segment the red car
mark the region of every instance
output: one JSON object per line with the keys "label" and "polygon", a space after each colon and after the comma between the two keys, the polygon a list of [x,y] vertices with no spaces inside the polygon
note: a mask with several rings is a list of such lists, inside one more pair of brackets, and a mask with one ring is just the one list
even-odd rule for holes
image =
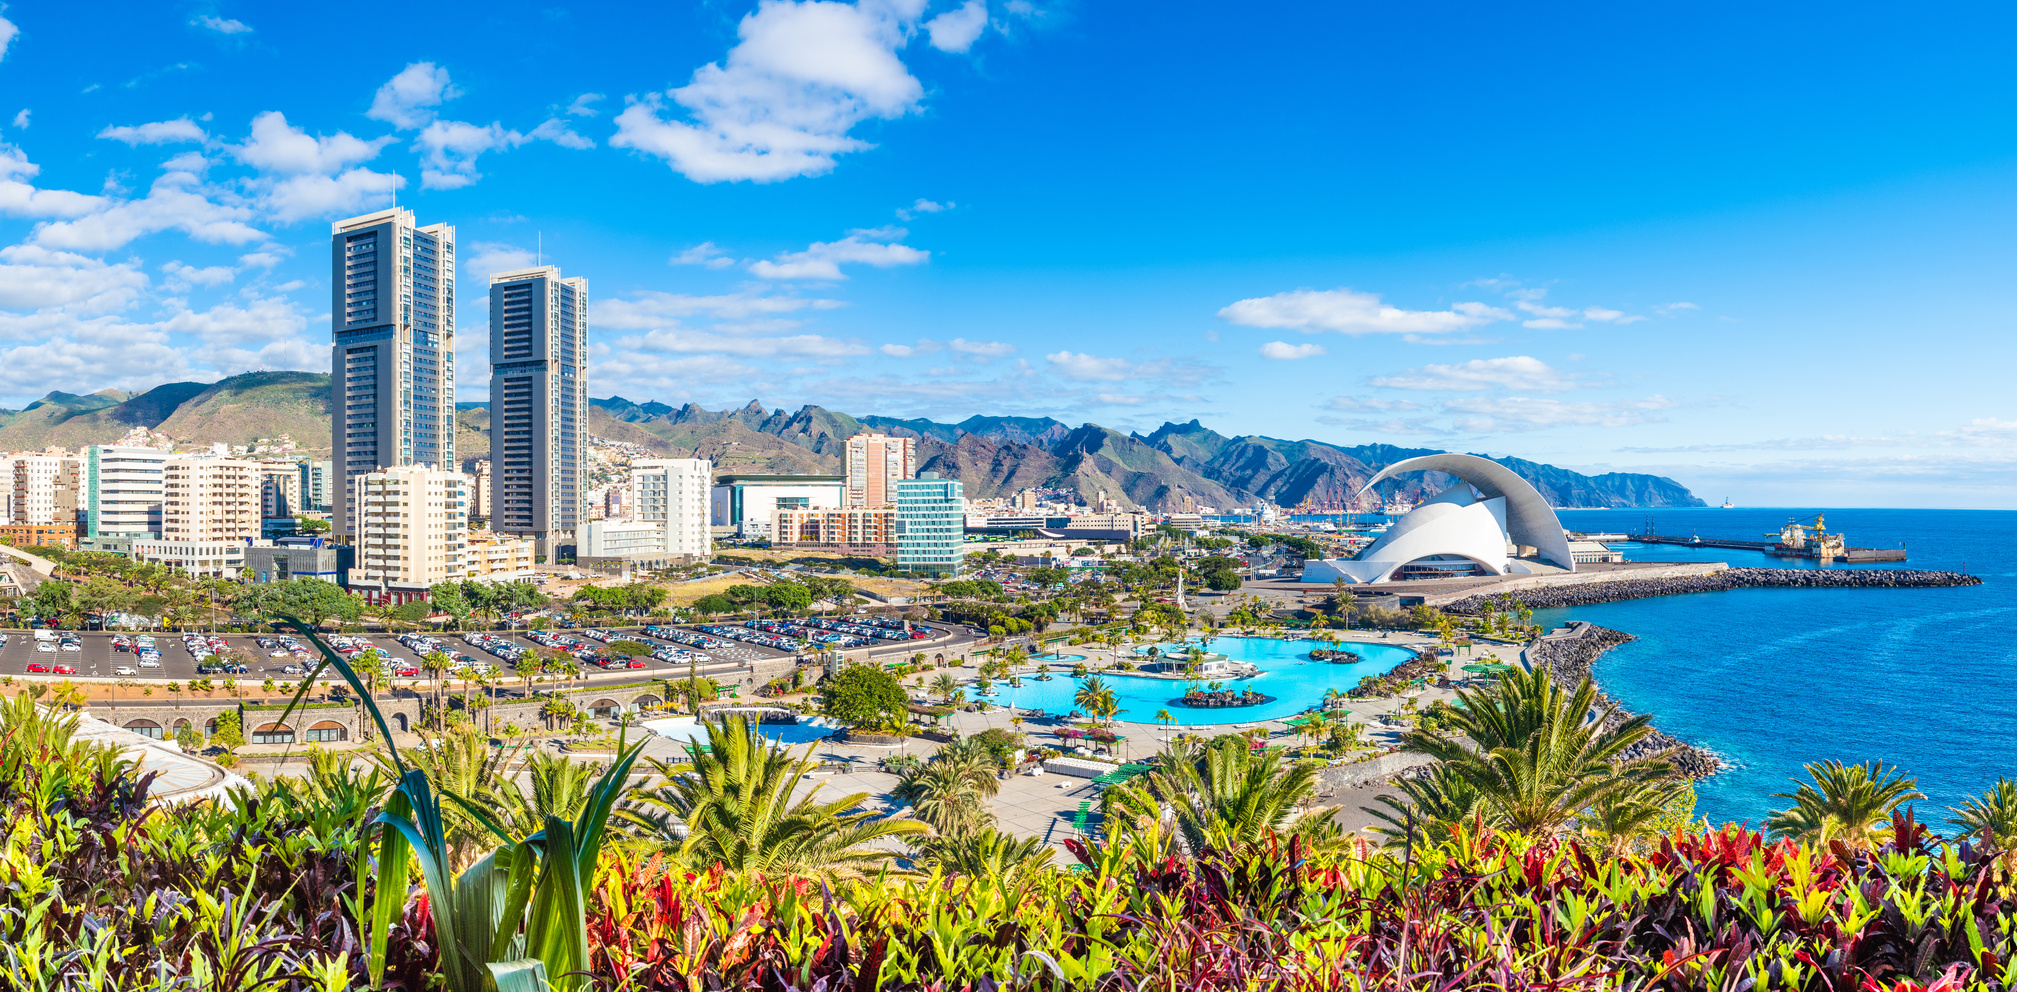
{"label": "red car", "polygon": [[55,674],[73,675],[78,674],[74,666],[60,664],[55,666],[54,671]]}
{"label": "red car", "polygon": [[50,670],[48,665],[39,663],[29,663],[26,669],[28,673],[48,673]]}

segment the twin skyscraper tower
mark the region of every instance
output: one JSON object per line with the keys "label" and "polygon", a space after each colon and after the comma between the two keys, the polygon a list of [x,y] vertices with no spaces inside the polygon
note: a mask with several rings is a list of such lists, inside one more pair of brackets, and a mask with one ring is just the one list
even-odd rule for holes
{"label": "twin skyscraper tower", "polygon": [[[455,349],[456,257],[455,228],[444,224],[419,226],[412,211],[396,207],[332,224],[332,374],[333,474],[342,494],[333,504],[333,530],[340,540],[353,541],[359,512],[356,477],[384,469],[420,465],[458,472]],[[540,266],[488,274],[490,329],[490,529],[535,540],[538,552],[552,561],[585,521],[587,424],[587,280],[563,277],[556,266]]]}

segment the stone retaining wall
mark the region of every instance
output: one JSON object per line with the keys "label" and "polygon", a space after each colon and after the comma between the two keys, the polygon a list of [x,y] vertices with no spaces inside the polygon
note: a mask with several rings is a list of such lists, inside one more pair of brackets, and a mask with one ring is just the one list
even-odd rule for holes
{"label": "stone retaining wall", "polygon": [[[1634,569],[1625,573],[1610,570],[1509,577],[1493,584],[1484,592],[1476,586],[1443,593],[1428,593],[1422,598],[1427,605],[1443,607],[1463,602],[1534,590],[1552,591],[1556,589],[1705,577],[1729,570],[1727,562],[1679,563]],[[1536,607],[1533,596],[1519,594],[1518,598]],[[1614,598],[1636,598],[1631,595]]]}
{"label": "stone retaining wall", "polygon": [[[1891,569],[1820,570],[1816,569],[1731,568],[1719,563],[1712,566],[1678,566],[1685,568],[1711,568],[1709,572],[1635,573],[1622,578],[1613,573],[1593,573],[1583,582],[1562,581],[1573,576],[1549,576],[1546,584],[1518,587],[1524,589],[1516,598],[1531,608],[1558,608],[1652,597],[1743,588],[1920,588],[1980,585],[1980,577],[1946,571]],[[1458,613],[1478,613],[1488,599],[1512,591],[1523,579],[1483,594],[1452,595],[1430,603]]]}

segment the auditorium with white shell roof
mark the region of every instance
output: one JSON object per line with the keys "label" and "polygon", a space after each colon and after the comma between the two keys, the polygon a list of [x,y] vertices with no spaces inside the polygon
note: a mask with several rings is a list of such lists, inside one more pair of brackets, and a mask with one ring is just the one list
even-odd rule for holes
{"label": "auditorium with white shell roof", "polygon": [[1364,489],[1403,473],[1434,471],[1454,476],[1460,481],[1406,514],[1354,558],[1306,561],[1302,581],[1328,583],[1340,580],[1355,584],[1467,576],[1490,576],[1576,569],[1566,533],[1553,509],[1532,485],[1503,465],[1475,455],[1445,453],[1411,458],[1389,465],[1370,480]]}

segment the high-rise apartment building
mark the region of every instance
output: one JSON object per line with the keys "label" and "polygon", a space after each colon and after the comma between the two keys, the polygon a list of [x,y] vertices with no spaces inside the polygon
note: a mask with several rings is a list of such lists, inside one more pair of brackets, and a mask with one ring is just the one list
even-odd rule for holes
{"label": "high-rise apartment building", "polygon": [[91,538],[158,538],[162,530],[163,473],[168,454],[156,448],[107,445],[93,445],[84,450],[82,461],[87,536]]}
{"label": "high-rise apartment building", "polygon": [[488,460],[475,460],[472,466],[471,507],[470,516],[474,519],[483,521],[486,528],[491,514],[492,462]]}
{"label": "high-rise apartment building", "polygon": [[322,513],[330,512],[337,493],[337,488],[333,481],[333,462],[329,460],[305,460],[299,463],[303,500],[308,511]]}
{"label": "high-rise apartment building", "polygon": [[454,360],[454,228],[447,225],[418,226],[412,211],[396,207],[334,223],[332,230],[332,381],[330,402],[333,425],[333,531],[340,539],[354,536],[352,517],[356,477],[382,469],[416,464],[454,469],[455,387]]}
{"label": "high-rise apartment building", "polygon": [[168,543],[193,544],[244,543],[261,538],[261,506],[263,469],[260,463],[246,460],[198,456],[176,456],[164,461],[161,540]]}
{"label": "high-rise apartment building", "polygon": [[82,486],[82,467],[80,458],[66,454],[46,453],[16,455],[7,459],[11,488],[8,508],[9,524],[76,526]]}
{"label": "high-rise apartment building", "polygon": [[585,449],[587,442],[587,280],[562,277],[557,267],[544,266],[493,274],[490,283],[492,483],[490,529],[535,539],[541,553],[551,559],[562,545],[572,545],[576,528],[586,521]]}
{"label": "high-rise apartment building", "polygon": [[897,567],[902,571],[914,573],[956,575],[962,570],[965,510],[962,484],[957,480],[939,478],[936,473],[926,473],[919,478],[902,480],[895,484],[897,516]]}
{"label": "high-rise apartment building", "polygon": [[847,506],[859,508],[888,506],[896,501],[896,482],[916,475],[916,439],[879,434],[859,434],[846,441],[844,475],[847,487]]}
{"label": "high-rise apartment building", "polygon": [[713,468],[711,461],[704,459],[640,459],[632,461],[628,500],[631,517],[637,521],[662,524],[665,535],[665,551],[668,555],[705,557],[712,553],[709,519]]}
{"label": "high-rise apartment building", "polygon": [[429,587],[444,581],[460,581],[466,574],[468,479],[463,473],[417,465],[391,468],[355,477],[349,501],[356,509],[356,555],[348,580],[353,589],[376,601],[404,602],[425,597]]}

